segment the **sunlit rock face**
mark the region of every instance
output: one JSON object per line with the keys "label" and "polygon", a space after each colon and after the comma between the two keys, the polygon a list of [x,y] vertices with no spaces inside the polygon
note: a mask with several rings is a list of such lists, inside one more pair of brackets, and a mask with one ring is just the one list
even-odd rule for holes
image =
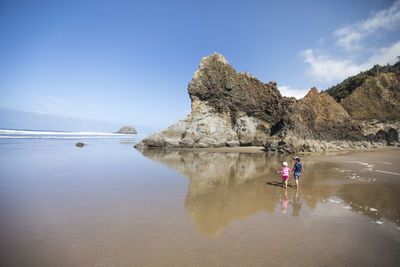
{"label": "sunlit rock face", "polygon": [[390,72],[388,73],[382,73],[375,77],[370,77],[358,87],[347,97],[340,102],[353,119],[360,120],[396,121],[400,121],[400,73],[394,73]]}
{"label": "sunlit rock face", "polygon": [[216,112],[227,113],[231,116],[231,120],[234,125],[241,116],[246,116],[269,122],[273,125],[280,120],[284,112],[283,104],[283,98],[276,86],[276,82],[272,82],[265,84],[247,73],[237,73],[222,55],[216,53],[202,59],[199,68],[194,74],[192,80],[188,86],[188,92],[192,102],[192,112],[196,112],[196,101],[204,102],[213,107]]}
{"label": "sunlit rock face", "polygon": [[265,141],[271,134],[271,127],[280,121],[285,111],[283,107],[285,101],[287,102],[294,101],[282,97],[274,81],[266,84],[246,73],[237,73],[224,57],[216,53],[202,59],[199,66],[188,86],[188,91],[191,101],[192,113],[177,123],[158,133],[152,134],[136,146],[159,147],[214,147],[248,145],[263,145]]}
{"label": "sunlit rock face", "polygon": [[383,74],[375,78],[369,79],[347,97],[338,102],[328,93],[320,93],[316,87],[312,88],[306,96],[299,100],[282,96],[277,88],[276,82],[263,83],[249,74],[236,72],[224,57],[217,52],[202,59],[188,86],[188,91],[191,101],[191,114],[163,131],[150,135],[134,146],[137,147],[204,148],[208,147],[263,146],[269,151],[294,153],[301,151],[309,152],[378,147],[389,144],[397,144],[399,139],[398,133],[400,129],[399,124],[393,123],[384,129],[373,127],[372,118],[388,120],[398,120],[400,103],[399,78],[397,74]]}

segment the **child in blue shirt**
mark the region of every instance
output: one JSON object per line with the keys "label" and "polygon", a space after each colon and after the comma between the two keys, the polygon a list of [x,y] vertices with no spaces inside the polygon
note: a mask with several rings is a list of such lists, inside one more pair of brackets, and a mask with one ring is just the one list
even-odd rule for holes
{"label": "child in blue shirt", "polygon": [[293,168],[292,170],[294,174],[294,177],[296,185],[296,190],[299,186],[299,180],[302,173],[303,170],[304,172],[304,169],[301,163],[300,162],[300,158],[296,157],[293,158],[293,159],[295,163]]}

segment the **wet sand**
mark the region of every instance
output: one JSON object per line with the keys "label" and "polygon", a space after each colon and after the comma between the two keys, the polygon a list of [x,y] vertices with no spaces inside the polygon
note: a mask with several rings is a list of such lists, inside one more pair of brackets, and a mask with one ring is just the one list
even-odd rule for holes
{"label": "wet sand", "polygon": [[210,152],[231,153],[265,153],[264,150],[265,148],[261,146],[238,146],[236,147],[221,147],[201,148],[187,148],[173,149],[176,151],[197,152]]}
{"label": "wet sand", "polygon": [[[302,155],[305,172],[301,178],[299,191],[290,186],[286,191],[280,185],[280,176],[276,172],[284,160],[292,164],[291,156],[269,156],[264,153],[217,151],[172,151],[150,150],[141,153],[133,149],[132,144],[122,144],[114,140],[92,140],[84,149],[76,149],[72,142],[0,143],[0,191],[1,225],[0,257],[2,266],[256,266],[343,266],[397,266],[400,259],[400,175],[400,149],[321,155]],[[293,185],[292,177],[288,184]]]}

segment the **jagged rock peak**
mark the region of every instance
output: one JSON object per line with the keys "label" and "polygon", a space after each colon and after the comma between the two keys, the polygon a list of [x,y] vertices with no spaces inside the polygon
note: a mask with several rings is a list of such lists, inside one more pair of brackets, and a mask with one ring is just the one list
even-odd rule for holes
{"label": "jagged rock peak", "polygon": [[227,65],[231,65],[229,63],[224,56],[216,52],[215,52],[209,56],[203,57],[199,65],[200,68],[207,66],[209,64],[211,64],[217,62]]}
{"label": "jagged rock peak", "polygon": [[216,65],[232,68],[229,63],[225,58],[225,57],[220,54],[219,55],[216,51],[214,53],[208,56],[202,58],[199,65],[199,69],[195,72],[194,73],[192,79],[194,80],[198,79],[202,76],[201,72],[202,73],[208,69],[211,69],[216,67]]}
{"label": "jagged rock peak", "polygon": [[313,98],[318,96],[319,95],[319,91],[316,87],[312,87],[309,91],[304,98]]}
{"label": "jagged rock peak", "polygon": [[349,120],[350,117],[344,108],[334,100],[335,99],[326,93],[319,93],[319,91],[316,87],[312,87],[305,97],[299,100],[297,104],[300,113],[303,113],[302,120],[305,121],[309,121],[311,114],[314,114],[317,121],[334,121],[336,122]]}
{"label": "jagged rock peak", "polygon": [[256,79],[251,73],[247,72],[240,72],[239,75],[242,75],[248,78],[252,79]]}
{"label": "jagged rock peak", "polygon": [[315,87],[314,87],[309,90],[309,91],[303,98],[298,101],[302,102],[306,102],[311,105],[320,105],[321,100],[324,98],[324,94],[322,93],[320,94],[319,90]]}
{"label": "jagged rock peak", "polygon": [[242,112],[249,116],[254,117],[268,122],[274,124],[282,117],[284,110],[282,106],[282,97],[276,86],[276,82],[271,82],[267,84],[260,81],[249,74],[243,73],[238,73],[226,60],[222,55],[215,53],[201,60],[200,67],[193,77],[188,86],[188,92],[191,99],[193,109],[193,103],[202,102],[206,103],[217,112],[221,113],[226,112],[230,114],[233,123]]}

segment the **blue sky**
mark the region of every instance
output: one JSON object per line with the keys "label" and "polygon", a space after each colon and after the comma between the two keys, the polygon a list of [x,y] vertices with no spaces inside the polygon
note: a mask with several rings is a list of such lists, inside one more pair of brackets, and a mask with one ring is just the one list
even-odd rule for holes
{"label": "blue sky", "polygon": [[26,1],[0,0],[0,108],[90,120],[113,122],[121,125],[130,124],[159,129],[169,126],[190,113],[190,100],[187,93],[187,86],[202,57],[209,55],[216,51],[224,56],[237,71],[248,72],[264,82],[275,80],[283,94],[301,98],[313,85],[324,90],[348,77],[377,64],[394,63],[400,55],[400,1],[367,0],[337,1],[110,1],[97,0],[93,1]]}

